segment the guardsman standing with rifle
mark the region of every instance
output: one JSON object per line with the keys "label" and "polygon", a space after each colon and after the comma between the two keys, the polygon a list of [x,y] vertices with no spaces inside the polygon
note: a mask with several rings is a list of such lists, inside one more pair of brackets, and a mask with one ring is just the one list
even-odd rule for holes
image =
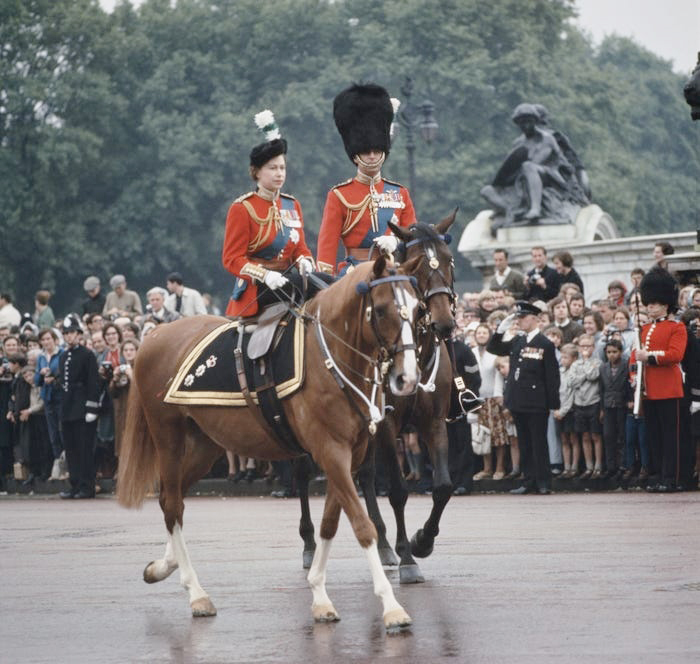
{"label": "guardsman standing with rifle", "polygon": [[[487,351],[497,355],[510,356],[510,368],[504,396],[505,405],[513,416],[519,440],[524,478],[522,486],[510,492],[516,494],[536,493],[549,495],[551,483],[547,435],[547,428],[549,412],[560,408],[559,388],[560,376],[554,345],[540,331],[538,326],[540,309],[527,301],[516,301],[516,310],[502,321],[487,346]],[[519,320],[521,333],[505,342],[503,336],[517,316]]]}
{"label": "guardsman standing with rifle", "polygon": [[633,350],[630,359],[630,367],[640,362],[642,366],[642,406],[646,423],[647,438],[649,442],[651,473],[653,479],[647,490],[653,492],[675,492],[678,483],[680,444],[680,409],[684,391],[680,365],[686,349],[687,333],[685,326],[670,319],[669,315],[676,310],[678,298],[678,284],[667,271],[659,267],[654,267],[643,277],[640,287],[641,297],[651,321],[641,329],[640,349]]}
{"label": "guardsman standing with rifle", "polygon": [[[327,196],[318,241],[317,265],[320,272],[343,275],[352,264],[368,260],[374,242],[385,253],[393,253],[398,241],[387,226],[389,221],[405,228],[416,222],[415,212],[408,190],[401,185],[382,178],[380,170],[390,150],[390,130],[394,114],[393,102],[384,88],[375,84],[354,85],[340,92],[335,99],[333,111],[335,122],[349,157],[358,169],[355,177],[332,188]],[[336,267],[338,244],[342,239],[347,258]]]}

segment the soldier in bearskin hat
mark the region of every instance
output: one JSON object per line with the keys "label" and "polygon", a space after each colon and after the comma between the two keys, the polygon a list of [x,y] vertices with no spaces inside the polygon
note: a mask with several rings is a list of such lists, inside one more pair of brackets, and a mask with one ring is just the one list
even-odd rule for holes
{"label": "soldier in bearskin hat", "polygon": [[[281,136],[272,111],[266,110],[255,115],[255,122],[267,139],[253,148],[250,154],[250,173],[257,187],[235,200],[228,211],[222,255],[223,266],[237,278],[226,311],[227,316],[254,316],[262,307],[281,301],[274,291],[282,288],[288,300],[293,288],[302,289],[301,273],[310,273],[315,269],[312,255],[305,242],[301,204],[292,196],[281,192],[286,176],[287,141]],[[295,265],[299,273],[289,271]]]}
{"label": "soldier in bearskin hat", "polygon": [[678,286],[672,276],[663,268],[655,266],[643,278],[640,285],[641,297],[651,321],[642,327],[640,338],[641,349],[633,351],[630,358],[630,366],[634,366],[639,360],[642,364],[643,405],[650,456],[650,473],[652,477],[648,490],[655,492],[667,492],[676,490],[678,484],[680,444],[680,405],[684,392],[680,364],[683,358],[687,342],[687,332],[684,325],[671,319],[669,315],[676,311],[678,299]]}
{"label": "soldier in bearskin hat", "polygon": [[95,488],[94,441],[98,408],[98,399],[99,393],[97,360],[93,352],[80,343],[83,331],[78,314],[71,313],[63,320],[63,335],[68,347],[59,360],[59,383],[63,392],[61,404],[61,418],[64,444],[70,480],[70,489],[61,493],[60,498],[95,498]]}
{"label": "soldier in bearskin hat", "polygon": [[[391,100],[387,91],[379,85],[369,83],[352,85],[338,94],[334,100],[333,113],[336,126],[342,138],[347,155],[357,168],[355,177],[333,187],[327,195],[318,241],[317,263],[320,270],[327,273],[343,274],[349,264],[367,260],[374,242],[387,253],[394,253],[397,243],[388,226],[389,220],[403,228],[416,222],[414,208],[408,190],[400,184],[381,178],[381,168],[390,150],[390,132],[395,110],[394,105],[398,110],[398,100]],[[336,267],[338,245],[342,239],[347,258]]]}

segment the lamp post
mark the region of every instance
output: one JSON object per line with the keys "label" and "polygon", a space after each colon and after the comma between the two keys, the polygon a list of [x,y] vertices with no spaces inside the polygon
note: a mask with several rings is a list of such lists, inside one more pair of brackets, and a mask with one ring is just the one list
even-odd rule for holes
{"label": "lamp post", "polygon": [[408,155],[409,175],[409,183],[411,194],[415,198],[415,167],[414,154],[416,145],[413,130],[418,129],[423,140],[427,143],[431,143],[436,137],[439,127],[433,115],[435,106],[430,100],[426,99],[418,105],[410,101],[413,94],[413,80],[410,76],[406,78],[401,90],[404,99],[397,114],[398,125],[406,129],[406,147]]}

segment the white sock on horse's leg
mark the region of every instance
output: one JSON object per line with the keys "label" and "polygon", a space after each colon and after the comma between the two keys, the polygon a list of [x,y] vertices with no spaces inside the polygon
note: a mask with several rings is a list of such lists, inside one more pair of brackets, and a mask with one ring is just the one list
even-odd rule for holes
{"label": "white sock on horse's leg", "polygon": [[171,540],[173,552],[180,571],[180,582],[188,592],[189,598],[191,604],[197,600],[203,598],[208,598],[207,594],[202,588],[200,584],[196,573],[191,563],[188,551],[180,526],[177,522],[173,529]]}
{"label": "white sock on horse's leg", "polygon": [[374,539],[371,544],[365,549],[369,564],[374,587],[374,593],[381,599],[383,606],[383,616],[386,629],[408,625],[412,622],[410,617],[396,599],[394,595],[392,587],[385,573],[378,552],[377,543]]}
{"label": "white sock on horse's leg", "polygon": [[313,597],[312,609],[312,613],[315,620],[321,622],[339,620],[339,616],[335,609],[326,592],[326,574],[327,566],[332,539],[326,539],[320,538],[316,548],[311,566],[307,578],[311,588]]}
{"label": "white sock on horse's leg", "polygon": [[145,580],[151,583],[163,580],[169,576],[179,566],[175,558],[172,545],[172,537],[168,533],[168,539],[166,546],[164,557],[153,561],[148,565],[144,573]]}

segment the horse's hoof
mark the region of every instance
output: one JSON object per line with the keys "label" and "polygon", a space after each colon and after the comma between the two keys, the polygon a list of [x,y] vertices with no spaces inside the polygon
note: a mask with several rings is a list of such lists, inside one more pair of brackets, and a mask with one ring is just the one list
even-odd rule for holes
{"label": "horse's hoof", "polygon": [[217,615],[217,611],[209,597],[203,597],[191,602],[192,613],[193,617],[208,617]]}
{"label": "horse's hoof", "polygon": [[325,604],[323,605],[312,605],[312,612],[315,622],[325,623],[328,622],[335,622],[340,620],[340,617],[332,604]]}
{"label": "horse's hoof", "polygon": [[414,564],[399,565],[400,580],[400,584],[409,584],[424,583],[425,580],[417,564],[413,563]]}
{"label": "horse's hoof", "polygon": [[303,550],[303,569],[310,569],[313,559],[316,550]]}
{"label": "horse's hoof", "polygon": [[412,620],[402,607],[391,610],[384,614],[383,618],[386,630],[395,630],[410,626],[412,624]]}
{"label": "horse's hoof", "polygon": [[395,554],[391,547],[383,547],[378,550],[381,562],[383,566],[397,566],[399,563],[398,559]]}
{"label": "horse's hoof", "polygon": [[411,540],[411,552],[413,556],[420,558],[426,558],[433,552],[434,542],[434,538],[429,543],[422,541],[424,537],[422,529],[417,531]]}

